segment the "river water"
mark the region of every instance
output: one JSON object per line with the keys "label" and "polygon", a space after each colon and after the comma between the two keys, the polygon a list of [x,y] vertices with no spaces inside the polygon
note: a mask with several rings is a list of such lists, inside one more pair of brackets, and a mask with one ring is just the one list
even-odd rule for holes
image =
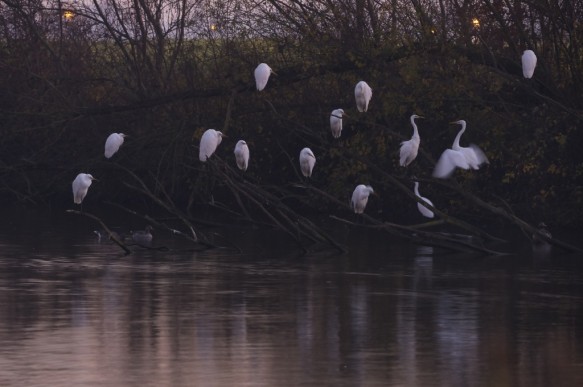
{"label": "river water", "polygon": [[135,253],[125,257],[116,246],[96,239],[89,219],[68,214],[19,211],[3,218],[0,228],[0,386],[530,386],[583,386],[583,258],[554,251],[535,254],[523,239],[516,241],[516,254],[497,257],[456,254],[428,247],[412,245],[360,230],[341,229],[350,253],[301,255],[294,246],[260,230],[247,229],[231,230],[228,238],[243,247],[244,254],[226,248],[197,252],[187,250],[188,244],[162,232],[155,233],[154,246],[169,246],[169,252],[135,248]]}

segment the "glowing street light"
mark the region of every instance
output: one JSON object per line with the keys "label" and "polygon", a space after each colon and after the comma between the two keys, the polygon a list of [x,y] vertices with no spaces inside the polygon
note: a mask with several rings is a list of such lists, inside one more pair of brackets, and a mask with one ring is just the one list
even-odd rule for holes
{"label": "glowing street light", "polygon": [[476,27],[476,29],[480,27],[480,23],[478,19],[478,18],[473,17],[475,18],[472,19],[472,24],[475,29]]}
{"label": "glowing street light", "polygon": [[73,19],[75,15],[73,11],[69,10],[65,10],[63,13],[63,15],[64,19],[68,21]]}

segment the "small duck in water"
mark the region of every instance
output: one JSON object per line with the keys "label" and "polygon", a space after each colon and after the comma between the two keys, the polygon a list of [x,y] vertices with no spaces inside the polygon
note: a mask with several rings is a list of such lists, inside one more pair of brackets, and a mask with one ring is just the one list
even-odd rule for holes
{"label": "small duck in water", "polygon": [[153,236],[152,234],[153,228],[151,225],[147,225],[144,230],[135,231],[131,232],[131,237],[134,242],[139,244],[148,245],[152,242]]}
{"label": "small duck in water", "polygon": [[547,240],[543,239],[545,237],[549,239],[553,237],[552,236],[548,229],[546,224],[544,222],[540,222],[538,225],[538,231],[533,234],[532,236],[533,244],[535,245],[539,245],[548,244]]}

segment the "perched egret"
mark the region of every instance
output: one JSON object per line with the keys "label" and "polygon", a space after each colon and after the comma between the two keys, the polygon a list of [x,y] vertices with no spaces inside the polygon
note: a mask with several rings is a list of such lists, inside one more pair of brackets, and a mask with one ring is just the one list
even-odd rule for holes
{"label": "perched egret", "polygon": [[249,149],[247,143],[243,140],[239,140],[236,145],[234,151],[235,156],[237,165],[240,170],[246,171],[248,167],[249,157],[250,156]]}
{"label": "perched egret", "polygon": [[74,203],[81,204],[84,199],[93,180],[96,180],[91,174],[81,173],[76,176],[76,177],[72,183],[72,189],[74,197]]}
{"label": "perched egret", "polygon": [[269,78],[272,73],[275,74],[275,72],[265,63],[260,63],[256,68],[254,72],[257,90],[259,91],[263,90],[266,86]]}
{"label": "perched egret", "polygon": [[368,108],[368,105],[372,97],[372,90],[368,84],[364,80],[357,83],[355,90],[355,95],[357,107],[359,112],[366,112]]}
{"label": "perched egret", "polygon": [[334,138],[338,138],[341,136],[342,126],[342,122],[343,116],[348,116],[344,111],[343,109],[336,109],[331,112],[330,119],[330,123],[332,134]]}
{"label": "perched egret", "polygon": [[302,149],[300,153],[299,160],[301,171],[304,177],[311,177],[314,166],[316,162],[315,156],[311,149],[306,147]]}
{"label": "perched egret", "polygon": [[461,136],[466,129],[466,120],[459,120],[451,123],[454,124],[460,124],[462,127],[456,136],[451,149],[448,149],[443,152],[438,161],[433,172],[433,176],[439,178],[447,178],[452,175],[456,168],[469,169],[479,169],[483,164],[490,163],[482,150],[477,145],[471,144],[470,147],[461,147],[459,144]]}
{"label": "perched egret", "polygon": [[356,187],[353,193],[351,201],[351,207],[356,214],[362,214],[364,211],[367,204],[368,200],[370,194],[374,193],[373,188],[369,185],[365,185],[361,184]]}
{"label": "perched egret", "polygon": [[413,113],[410,118],[410,121],[413,127],[413,134],[411,139],[407,141],[402,141],[400,149],[400,166],[408,166],[417,156],[420,143],[420,138],[417,126],[414,120],[417,118],[424,118]]}
{"label": "perched egret", "polygon": [[542,237],[545,237],[549,239],[553,237],[552,236],[545,223],[541,221],[538,225],[538,231],[534,233],[533,233],[532,237],[533,241],[533,244],[537,245],[541,245],[548,244],[547,240],[546,240]]}
{"label": "perched egret", "polygon": [[144,230],[134,231],[131,233],[132,239],[135,243],[146,245],[148,245],[152,242],[153,236],[151,232],[153,231],[153,227],[151,225],[147,225]]}
{"label": "perched egret", "polygon": [[526,50],[523,52],[522,59],[522,64],[523,76],[526,78],[532,78],[532,77],[534,73],[537,61],[537,58],[535,54],[532,50]]}
{"label": "perched egret", "polygon": [[199,152],[199,160],[205,162],[215,152],[218,146],[221,142],[223,137],[227,137],[221,132],[213,129],[207,129],[203,134],[200,141]]}
{"label": "perched egret", "polygon": [[105,150],[104,154],[107,159],[111,158],[119,149],[124,142],[124,137],[128,136],[123,133],[112,133],[107,137],[105,144]]}
{"label": "perched egret", "polygon": [[[419,210],[422,215],[428,218],[432,218],[434,217],[434,213],[426,207],[421,204],[422,203],[417,203],[418,210]],[[423,201],[427,203],[433,207],[433,203],[428,199],[420,195],[418,187],[419,187],[419,183],[415,181],[414,190],[415,195]]]}

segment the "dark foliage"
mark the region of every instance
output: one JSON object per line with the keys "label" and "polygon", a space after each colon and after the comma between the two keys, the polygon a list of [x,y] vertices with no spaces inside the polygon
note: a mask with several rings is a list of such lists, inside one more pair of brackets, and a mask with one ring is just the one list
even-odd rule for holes
{"label": "dark foliage", "polygon": [[[384,219],[421,222],[415,203],[375,167],[409,186],[412,174],[424,181],[423,194],[448,213],[478,220],[495,217],[429,178],[436,159],[450,145],[458,129],[447,122],[463,118],[469,123],[462,144],[478,143],[489,156],[490,166],[479,171],[457,172],[455,178],[465,190],[508,209],[534,224],[542,219],[553,225],[580,225],[583,214],[582,92],[583,85],[583,2],[536,1],[385,1],[230,1],[209,3],[196,0],[139,2],[108,0],[71,7],[60,1],[27,2],[8,0],[0,2],[0,194],[4,199],[38,203],[71,201],[70,183],[79,171],[91,173],[99,179],[86,200],[123,202],[136,201],[136,193],[123,184],[128,180],[127,168],[158,194],[163,194],[192,215],[203,213],[211,200],[238,206],[231,188],[198,159],[198,141],[206,128],[221,130],[228,136],[219,147],[216,155],[234,165],[233,148],[238,139],[245,138],[252,152],[247,178],[259,186],[274,187],[291,193],[285,202],[300,212],[338,212],[339,205],[307,189],[296,195],[294,184],[303,183],[297,158],[302,147],[309,146],[318,158],[310,185],[346,203],[357,183],[373,184],[381,199],[371,202],[370,211]],[[427,117],[420,123],[421,149],[418,158],[406,169],[398,166],[399,143],[412,135],[408,118],[413,112]],[[357,113],[354,101],[354,84],[365,79],[374,90],[368,113]],[[105,138],[114,131],[129,134],[123,147],[110,161],[102,157]],[[276,71],[263,92],[255,91],[252,71],[259,62],[267,62]],[[536,51],[538,64],[533,79],[523,79],[519,58],[525,48]],[[348,112],[341,138],[333,140],[329,128],[329,113],[339,107]]]}

